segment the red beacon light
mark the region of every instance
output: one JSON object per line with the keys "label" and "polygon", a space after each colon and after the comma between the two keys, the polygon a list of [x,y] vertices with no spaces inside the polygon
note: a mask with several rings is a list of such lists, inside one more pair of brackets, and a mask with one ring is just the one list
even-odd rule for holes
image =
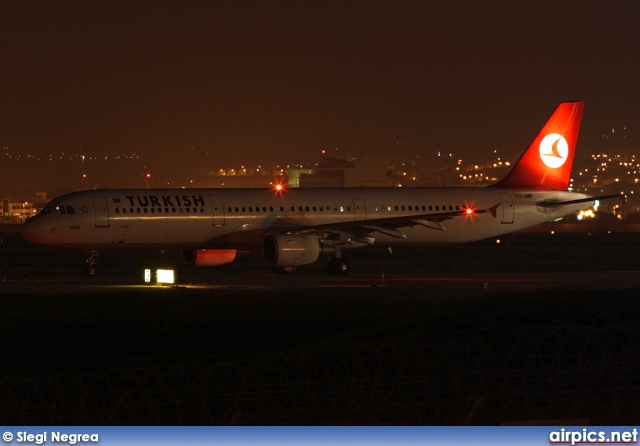
{"label": "red beacon light", "polygon": [[470,215],[474,214],[474,210],[472,208],[466,207],[468,208],[465,208],[466,215]]}
{"label": "red beacon light", "polygon": [[283,192],[285,188],[283,184],[281,183],[276,183],[275,185],[274,183],[273,190],[276,192]]}

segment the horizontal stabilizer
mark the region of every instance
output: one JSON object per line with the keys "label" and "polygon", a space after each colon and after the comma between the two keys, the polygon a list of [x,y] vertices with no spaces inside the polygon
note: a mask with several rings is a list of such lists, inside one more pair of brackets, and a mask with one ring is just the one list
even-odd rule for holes
{"label": "horizontal stabilizer", "polygon": [[603,200],[605,199],[620,198],[624,196],[617,194],[615,195],[611,195],[596,197],[564,201],[554,201],[542,202],[538,203],[538,206],[547,208],[550,207],[561,207],[567,205],[578,204],[585,203],[597,200]]}

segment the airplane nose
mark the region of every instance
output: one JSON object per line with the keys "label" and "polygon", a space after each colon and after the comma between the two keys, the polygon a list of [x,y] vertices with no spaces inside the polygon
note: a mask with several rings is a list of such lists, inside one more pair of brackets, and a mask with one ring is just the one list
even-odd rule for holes
{"label": "airplane nose", "polygon": [[22,237],[28,241],[32,243],[36,243],[37,244],[40,240],[40,235],[39,226],[35,217],[28,220],[22,225],[21,232]]}

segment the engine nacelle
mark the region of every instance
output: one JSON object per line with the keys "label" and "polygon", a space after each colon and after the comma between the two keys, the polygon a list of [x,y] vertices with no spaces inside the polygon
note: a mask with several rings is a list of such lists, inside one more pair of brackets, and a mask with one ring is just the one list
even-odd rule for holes
{"label": "engine nacelle", "polygon": [[196,266],[217,266],[233,262],[235,260],[237,252],[235,249],[197,249],[195,250],[181,251],[181,256],[185,263]]}
{"label": "engine nacelle", "polygon": [[319,257],[322,250],[318,238],[314,236],[294,234],[279,234],[265,238],[263,245],[263,257],[272,267],[299,266],[314,263]]}

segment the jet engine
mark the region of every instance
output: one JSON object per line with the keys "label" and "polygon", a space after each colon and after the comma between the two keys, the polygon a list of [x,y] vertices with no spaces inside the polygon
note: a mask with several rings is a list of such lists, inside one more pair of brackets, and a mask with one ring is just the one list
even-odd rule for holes
{"label": "jet engine", "polygon": [[305,265],[313,263],[319,258],[322,250],[318,238],[314,236],[294,234],[279,234],[265,238],[263,245],[263,257],[273,267],[288,267]]}
{"label": "jet engine", "polygon": [[194,250],[181,250],[181,256],[185,263],[196,266],[217,266],[233,262],[235,260],[237,251],[234,249],[198,249]]}

